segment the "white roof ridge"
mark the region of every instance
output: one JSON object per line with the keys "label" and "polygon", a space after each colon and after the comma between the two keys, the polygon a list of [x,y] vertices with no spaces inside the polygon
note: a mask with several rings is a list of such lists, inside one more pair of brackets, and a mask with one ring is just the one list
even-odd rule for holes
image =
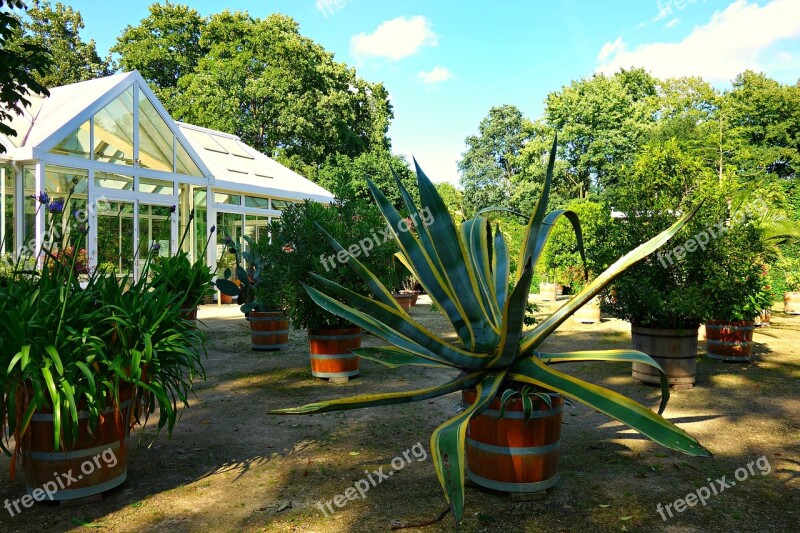
{"label": "white roof ridge", "polygon": [[241,141],[240,137],[236,135],[221,131],[203,127],[188,123],[180,121],[175,121],[178,127],[192,130],[232,139],[232,140]]}

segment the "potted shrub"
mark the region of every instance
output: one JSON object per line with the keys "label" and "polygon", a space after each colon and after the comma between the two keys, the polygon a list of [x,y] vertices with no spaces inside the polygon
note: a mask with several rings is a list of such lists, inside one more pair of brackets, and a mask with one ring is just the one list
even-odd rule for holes
{"label": "potted shrub", "polygon": [[778,268],[783,272],[785,284],[785,291],[783,295],[784,305],[784,313],[794,315],[800,314],[800,257],[796,256],[790,256],[787,254],[778,262]]}
{"label": "potted shrub", "polygon": [[289,323],[285,310],[284,291],[285,257],[291,250],[278,245],[274,241],[266,240],[256,241],[247,235],[243,237],[249,248],[243,252],[239,243],[234,243],[230,237],[226,236],[226,245],[234,258],[234,266],[238,283],[230,281],[232,275],[230,270],[226,269],[222,278],[216,280],[216,284],[221,293],[236,299],[242,312],[247,316],[251,331],[251,346],[253,350],[266,351],[278,350],[288,346]]}
{"label": "potted shrub", "polygon": [[[230,281],[235,285],[239,286],[241,283],[236,276],[237,258],[237,250],[228,245],[230,237],[226,235],[226,239],[223,252],[218,262],[217,271],[218,276],[222,273],[226,279]],[[234,296],[225,293],[219,290],[220,305],[230,305],[234,303]]]}
{"label": "potted shrub", "polygon": [[[153,244],[153,249],[156,253],[151,262],[150,269],[154,282],[157,286],[164,285],[168,291],[176,294],[181,305],[181,311],[186,319],[196,322],[198,306],[204,298],[213,294],[214,286],[212,282],[214,274],[205,262],[206,254],[211,236],[207,239],[202,251],[193,262],[190,257],[182,248],[187,235],[192,226],[191,221],[194,217],[194,211],[192,211],[178,246],[178,252],[172,256],[157,256],[160,247],[158,243]],[[216,228],[212,226],[212,235]]]}
{"label": "potted shrub", "polygon": [[708,319],[706,324],[708,358],[732,362],[749,362],[752,356],[755,322],[754,318],[771,304],[770,292],[766,290],[767,280],[762,257],[765,251],[760,236],[760,230],[749,218],[740,218],[737,222],[729,221],[726,232],[707,247],[703,272],[705,297],[709,302]]}
{"label": "potted shrub", "polygon": [[[0,364],[0,418],[8,421],[2,448],[11,458],[11,476],[21,460],[28,489],[36,499],[67,500],[102,492],[122,483],[126,476],[126,439],[132,424],[159,409],[158,429],[173,430],[179,403],[187,404],[193,381],[204,374],[200,359],[206,339],[194,324],[180,317],[180,295],[149,273],[153,252],[148,253],[141,276],[136,280],[125,274],[121,284],[115,276],[94,272],[83,289],[78,281],[77,254],[72,256],[72,263],[58,262],[55,248],[44,251],[41,272],[15,272],[13,282],[0,288]],[[87,450],[99,450],[105,464],[70,484],[44,493],[39,488],[51,485],[52,480],[76,471],[87,458]],[[80,249],[85,236],[73,227],[74,249]]]}
{"label": "potted shrub", "polygon": [[[545,224],[553,221],[546,212],[555,154],[554,142],[542,195],[528,226],[513,289],[509,291],[509,252],[501,232],[493,234],[493,261],[489,262],[489,239],[464,239],[474,228],[482,233],[492,231],[487,220],[479,218],[463,222],[460,233],[431,181],[418,170],[420,202],[432,211],[434,222],[417,236],[407,233],[397,234],[404,259],[412,267],[426,291],[454,327],[458,342],[433,335],[402,310],[387,289],[348,250],[334,243],[334,249],[344,250],[349,268],[370,287],[377,300],[368,299],[332,280],[317,277],[320,289],[308,286],[305,290],[321,307],[359,325],[386,341],[390,346],[358,349],[358,355],[392,366],[415,365],[461,370],[460,374],[439,386],[400,392],[322,401],[303,406],[272,411],[277,414],[307,414],[423,400],[465,389],[465,409],[438,427],[431,436],[431,454],[439,480],[458,524],[464,509],[465,446],[481,438],[473,420],[487,409],[499,408],[494,399],[517,395],[523,414],[530,418],[542,411],[555,411],[559,402],[538,397],[537,404],[525,390],[526,386],[542,387],[545,397],[553,393],[581,402],[617,419],[664,446],[695,456],[711,455],[693,437],[645,407],[614,392],[554,370],[549,363],[592,360],[634,361],[660,368],[648,355],[636,351],[578,352],[555,354],[538,353],[537,348],[555,329],[619,275],[664,244],[681,229],[693,213],[687,214],[666,230],[625,255],[552,315],[524,334],[522,329],[531,280],[545,237]],[[550,482],[552,469],[517,469],[532,478],[513,480],[515,490]],[[370,180],[369,186],[388,224],[394,225],[402,217]],[[663,412],[669,391],[665,376],[662,380],[662,403],[658,413]],[[540,434],[534,438],[548,438],[548,447],[556,448],[558,441]],[[481,471],[500,473],[499,463]],[[511,450],[498,444],[497,451],[510,456]],[[407,200],[406,205],[410,213],[416,213],[416,207]],[[480,477],[470,476],[478,484],[484,482]],[[404,199],[410,198],[399,182]],[[516,404],[506,409],[517,411]]]}
{"label": "potted shrub", "polygon": [[347,196],[347,190],[338,192],[341,196],[330,206],[313,202],[295,203],[285,210],[272,227],[272,237],[278,246],[291,248],[293,252],[286,255],[286,267],[283,281],[289,318],[294,329],[307,329],[312,375],[319,378],[351,378],[359,373],[359,358],[351,350],[360,347],[362,332],[359,326],[316,305],[305,289],[305,285],[314,285],[318,276],[329,278],[351,291],[368,297],[370,293],[370,286],[349,271],[341,262],[346,252],[332,248],[319,228],[323,226],[328,229],[336,240],[346,245],[383,280],[390,281],[395,275],[391,260],[396,249],[390,233],[375,207],[365,200]]}

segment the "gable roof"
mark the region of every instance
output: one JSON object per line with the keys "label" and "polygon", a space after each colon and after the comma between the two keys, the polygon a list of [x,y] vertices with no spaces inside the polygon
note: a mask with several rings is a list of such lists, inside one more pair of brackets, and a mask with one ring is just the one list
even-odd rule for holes
{"label": "gable roof", "polygon": [[178,126],[215,177],[214,187],[220,189],[227,189],[265,195],[279,199],[300,200],[310,199],[321,202],[331,202],[335,198],[330,192],[246,144],[237,136],[189,124],[178,122]]}

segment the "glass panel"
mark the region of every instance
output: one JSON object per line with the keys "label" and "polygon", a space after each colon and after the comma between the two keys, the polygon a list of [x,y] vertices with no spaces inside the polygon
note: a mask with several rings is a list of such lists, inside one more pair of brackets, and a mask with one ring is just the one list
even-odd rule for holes
{"label": "glass panel", "polygon": [[216,136],[214,140],[215,140],[224,148],[230,153],[236,156],[241,157],[248,159],[254,159],[254,157],[241,146],[238,142],[233,139],[228,138],[220,136]]}
{"label": "glass panel", "polygon": [[228,248],[224,243],[227,236],[231,238],[237,243],[242,243],[242,215],[233,213],[217,212],[217,256],[220,268],[230,268],[234,270],[235,264],[235,260],[232,255],[228,253]]}
{"label": "glass panel", "polygon": [[224,193],[214,193],[214,199],[215,203],[220,204],[224,204],[241,205],[241,195],[236,195]]}
{"label": "glass panel", "polygon": [[212,136],[207,133],[190,129],[183,129],[184,133],[203,147],[204,149],[224,154],[228,153],[226,149],[221,146]]}
{"label": "glass panel", "polygon": [[76,245],[79,238],[80,246],[85,249],[85,237],[80,235],[76,236],[70,241],[70,216],[77,211],[85,213],[87,200],[88,178],[88,171],[84,169],[78,169],[49,165],[45,165],[45,190],[49,197],[50,204],[45,211],[45,239],[42,245],[54,249],[66,246],[69,240],[71,245]]}
{"label": "glass panel", "polygon": [[269,209],[269,200],[266,198],[246,196],[245,199],[245,206],[250,207]]}
{"label": "glass panel", "polygon": [[94,181],[96,186],[110,189],[119,190],[133,191],[134,185],[134,177],[115,173],[108,173],[100,171],[94,171]]}
{"label": "glass panel", "polygon": [[195,163],[187,151],[182,145],[180,141],[176,141],[177,148],[176,167],[176,172],[180,174],[194,176],[202,177],[203,173]]}
{"label": "glass panel", "polygon": [[35,226],[35,221],[37,205],[37,199],[35,198],[36,170],[35,165],[27,165],[23,167],[24,207],[24,215],[23,242],[18,245],[26,248],[21,252],[25,255],[33,255],[35,250],[35,237],[36,233]]}
{"label": "glass panel", "polygon": [[144,168],[148,168],[168,172],[173,172],[173,135],[172,131],[143,92],[139,92],[139,151],[138,155],[139,165]]}
{"label": "glass panel", "polygon": [[293,202],[282,200],[277,200],[273,199],[272,202],[272,209],[275,210],[282,210],[280,211],[287,209]]}
{"label": "glass panel", "polygon": [[139,178],[139,191],[147,193],[167,195],[174,195],[174,186],[172,182],[147,178]]}
{"label": "glass panel", "polygon": [[134,246],[134,233],[133,204],[126,202],[98,202],[97,211],[97,227],[98,269],[108,273],[122,274],[131,271],[133,266]]}
{"label": "glass panel", "polygon": [[205,199],[206,199],[206,189],[194,188],[194,202],[195,216],[193,221],[194,227],[194,245],[192,249],[193,257],[200,258],[206,245],[207,233],[207,212]]}
{"label": "glass panel", "polygon": [[139,233],[138,256],[140,270],[145,262],[150,249],[154,246],[158,248],[156,256],[167,257],[172,255],[171,245],[171,208],[167,206],[157,206],[140,204],[139,213]]}
{"label": "glass panel", "polygon": [[131,87],[100,111],[94,117],[94,160],[131,166],[133,162],[133,88]]}
{"label": "glass panel", "polygon": [[270,217],[266,216],[252,215],[246,215],[245,228],[245,235],[257,241],[269,239],[269,225]]}
{"label": "glass panel", "polygon": [[77,129],[71,133],[51,150],[50,153],[78,157],[84,159],[90,159],[91,154],[90,139],[90,122],[88,120]]}
{"label": "glass panel", "polygon": [[15,213],[15,177],[13,167],[0,166],[0,208],[0,224],[2,224],[0,231],[0,255],[8,254],[13,255],[15,243],[14,241]]}

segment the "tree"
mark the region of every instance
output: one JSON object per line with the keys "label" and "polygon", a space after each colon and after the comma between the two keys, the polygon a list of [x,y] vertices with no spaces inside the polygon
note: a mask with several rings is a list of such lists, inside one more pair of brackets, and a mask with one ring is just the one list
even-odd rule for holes
{"label": "tree", "polygon": [[480,122],[478,135],[472,135],[466,138],[467,149],[458,163],[458,168],[461,174],[460,182],[463,189],[465,210],[471,212],[490,206],[510,206],[511,188],[512,181],[524,170],[519,157],[522,151],[531,138],[534,126],[515,106],[505,105],[498,107],[492,107],[487,116]]}
{"label": "tree", "polygon": [[[19,0],[0,1],[0,25],[0,63],[3,67],[0,71],[0,134],[13,137],[17,132],[6,123],[13,118],[11,112],[21,116],[23,108],[31,106],[27,96],[35,94],[49,95],[48,91],[37,79],[48,69],[50,58],[41,46],[28,42],[20,42],[21,32],[21,23],[17,15],[10,9],[25,9],[25,3]],[[0,143],[0,153],[5,153],[6,147]]]}
{"label": "tree", "polygon": [[99,57],[94,40],[84,42],[79,34],[84,28],[83,18],[79,12],[70,7],[60,3],[53,5],[47,0],[34,0],[22,24],[23,36],[19,42],[37,46],[49,51],[52,59],[48,69],[34,76],[41,85],[50,88],[110,75],[114,71],[110,56],[104,59]]}
{"label": "tree", "polygon": [[448,210],[456,221],[465,217],[465,210],[463,204],[464,200],[464,196],[461,190],[457,189],[454,185],[448,182],[442,182],[435,185],[438,193],[444,202]]}
{"label": "tree", "polygon": [[600,74],[573,82],[559,91],[550,93],[546,99],[545,122],[557,130],[559,137],[559,156],[567,162],[569,178],[574,184],[572,195],[583,197],[594,187],[601,188],[614,183],[618,178],[620,167],[627,163],[645,140],[645,134],[654,122],[656,80],[642,69],[634,69],[630,71],[622,70],[612,76]]}
{"label": "tree", "polygon": [[199,42],[206,22],[199,12],[187,6],[167,2],[163,4],[155,3],[148,8],[150,14],[139,22],[138,26],[127,25],[110,51],[120,55],[119,64],[126,71],[138,70],[160,98],[168,102],[176,87],[180,78],[193,72],[199,61],[209,50]]}
{"label": "tree", "polygon": [[404,157],[392,154],[386,150],[372,150],[353,158],[340,154],[332,158],[320,170],[317,176],[317,183],[331,191],[339,198],[347,197],[361,199],[371,202],[372,196],[367,183],[367,177],[385,194],[387,198],[398,210],[404,205],[392,173],[392,169],[397,174],[401,182],[420,208],[415,176]]}
{"label": "tree", "polygon": [[254,18],[245,12],[224,11],[202,20],[195,10],[169,4],[151,7],[150,15],[137,26],[126,28],[114,49],[121,54],[120,63],[126,68],[138,68],[164,99],[163,103],[174,118],[239,135],[243,141],[312,179],[327,162],[339,155],[352,159],[371,150],[389,150],[388,125],[393,115],[387,91],[381,84],[369,83],[357,76],[355,70],[333,60],[333,55],[316,43],[300,34],[297,22],[287,16],[276,14],[263,19]]}

